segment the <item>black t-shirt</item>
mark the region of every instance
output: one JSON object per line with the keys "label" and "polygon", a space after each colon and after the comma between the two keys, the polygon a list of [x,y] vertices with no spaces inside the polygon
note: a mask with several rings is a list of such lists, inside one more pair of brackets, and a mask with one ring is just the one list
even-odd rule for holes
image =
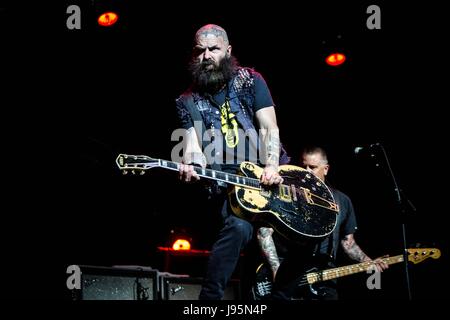
{"label": "black t-shirt", "polygon": [[[208,116],[204,115],[204,121],[209,120],[205,124],[207,129],[215,128],[214,132],[222,137],[214,142],[216,147],[214,152],[216,159],[220,159],[220,164],[223,171],[235,173],[242,161],[249,161],[257,163],[261,154],[258,148],[258,136],[247,137],[242,130],[238,130],[238,141],[237,145],[227,146],[226,136],[222,133],[224,117],[224,108],[226,104],[228,90],[225,88],[211,97],[210,109],[202,109],[202,113],[207,112]],[[251,73],[253,78],[254,94],[253,105],[249,106],[255,114],[258,110],[275,105],[266,82],[261,74],[252,70]],[[182,127],[186,129],[193,127],[193,122],[190,115],[185,106],[177,106]],[[238,129],[242,129],[242,125],[235,119]],[[256,130],[255,134],[258,134],[258,126],[254,122],[254,126]],[[232,114],[231,117],[225,117],[225,119],[233,118]]]}
{"label": "black t-shirt", "polygon": [[[253,71],[255,90],[255,101],[253,107],[255,112],[265,107],[274,106],[273,100],[266,82],[260,73]],[[226,96],[226,87],[213,96],[214,101],[218,104],[222,106],[224,104]]]}
{"label": "black t-shirt", "polygon": [[[257,163],[260,155],[259,149],[258,140],[248,136],[246,136],[242,130],[238,132],[239,138],[237,146],[231,147],[227,145],[227,139],[223,133],[221,139],[224,152],[220,157],[222,161],[221,166],[223,171],[229,172],[233,173],[237,171],[239,164],[243,161],[249,161]],[[254,84],[255,92],[254,103],[252,107],[255,113],[259,110],[266,107],[275,106],[266,82],[260,73],[254,72]],[[225,103],[227,98],[227,90],[225,88],[213,96],[212,110],[216,129],[217,128],[221,128],[222,122],[221,111],[226,107]],[[254,124],[257,134],[258,132],[258,127],[256,123]],[[238,127],[242,129],[242,125],[238,123]]]}
{"label": "black t-shirt", "polygon": [[339,212],[336,226],[331,236],[321,242],[319,252],[327,255],[331,255],[335,259],[340,245],[340,241],[344,239],[344,237],[350,234],[354,234],[357,229],[357,225],[353,205],[349,197],[340,191],[335,189],[330,188],[332,192],[336,202],[339,207]]}

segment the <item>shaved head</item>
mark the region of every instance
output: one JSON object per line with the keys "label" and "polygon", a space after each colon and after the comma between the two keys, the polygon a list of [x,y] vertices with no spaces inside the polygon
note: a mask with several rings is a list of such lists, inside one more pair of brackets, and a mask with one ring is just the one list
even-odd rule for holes
{"label": "shaved head", "polygon": [[202,93],[207,93],[214,94],[221,90],[234,75],[236,73],[238,66],[236,59],[231,54],[232,48],[229,43],[226,31],[219,25],[209,24],[202,27],[196,32],[192,58],[189,68],[193,77],[195,89]]}
{"label": "shaved head", "polygon": [[211,24],[209,24],[202,27],[196,32],[195,39],[196,42],[203,38],[207,38],[210,34],[216,37],[221,37],[223,40],[225,45],[229,45],[229,42],[227,34],[225,30],[221,27],[217,25]]}

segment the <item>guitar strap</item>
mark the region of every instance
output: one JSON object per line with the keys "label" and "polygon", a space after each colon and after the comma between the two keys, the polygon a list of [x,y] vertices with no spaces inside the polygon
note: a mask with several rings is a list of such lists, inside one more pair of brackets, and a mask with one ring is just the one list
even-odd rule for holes
{"label": "guitar strap", "polygon": [[335,234],[334,230],[329,237],[328,241],[327,256],[329,258],[333,261],[335,257],[334,256],[334,245],[335,241],[334,240]]}
{"label": "guitar strap", "polygon": [[[199,144],[201,145],[203,151],[204,149],[205,151],[207,141],[202,140],[203,135],[206,131],[206,127],[202,117],[199,111],[194,102],[194,100],[192,95],[191,93],[188,97],[186,107],[190,114],[193,122],[197,121],[197,123],[201,123],[201,132],[198,132],[199,130],[198,126],[194,126],[199,140]],[[217,163],[214,161],[211,165],[211,169],[221,171],[221,166]]]}
{"label": "guitar strap", "polygon": [[[206,132],[206,127],[201,114],[194,102],[194,98],[191,93],[187,99],[186,107],[190,114],[193,122],[197,121],[197,123],[202,123],[201,128],[194,126],[197,134],[197,138],[199,139],[199,143],[204,151],[206,147],[206,142],[203,138],[203,133]],[[207,188],[210,194],[210,198],[213,194],[217,195],[222,193],[219,187],[226,187],[225,183],[217,181]],[[214,161],[210,164],[211,169],[218,171],[222,171],[222,167]],[[201,132],[198,132],[200,128]],[[205,140],[210,140],[209,138]]]}
{"label": "guitar strap", "polygon": [[[191,116],[193,122],[197,121],[197,123],[201,123],[201,133],[199,130],[198,126],[194,126],[199,140],[199,144],[202,148],[202,150],[205,150],[207,141],[204,141],[203,137],[203,133],[207,132],[205,124],[201,115],[199,111],[194,102],[192,94],[190,94],[187,100],[186,107]],[[208,189],[210,194],[210,198],[213,194],[217,195],[222,193],[220,187],[226,187],[225,183],[218,181],[209,186]],[[218,171],[223,171],[220,165],[214,161],[210,164],[211,169]]]}
{"label": "guitar strap", "polygon": [[[334,253],[335,252],[334,247],[334,243],[335,232],[333,231],[325,240],[321,241],[315,245],[315,247],[313,255],[314,256],[320,257],[321,255],[325,255],[330,262],[332,262],[335,260]],[[326,243],[324,242],[328,242],[326,252],[321,252],[322,246]]]}

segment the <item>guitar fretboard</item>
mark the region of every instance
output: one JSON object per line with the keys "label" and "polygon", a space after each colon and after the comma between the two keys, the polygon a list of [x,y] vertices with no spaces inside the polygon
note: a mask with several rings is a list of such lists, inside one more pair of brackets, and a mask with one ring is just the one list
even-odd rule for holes
{"label": "guitar fretboard", "polygon": [[[251,187],[256,189],[260,189],[260,181],[257,179],[245,177],[234,174],[224,172],[215,170],[198,167],[194,167],[195,172],[201,177],[203,177],[236,185]],[[159,166],[169,169],[179,171],[180,163],[169,161],[159,159]]]}
{"label": "guitar fretboard", "polygon": [[[364,262],[347,266],[334,268],[318,272],[307,273],[307,280],[309,284],[312,284],[321,281],[331,280],[336,278],[353,274],[366,271],[373,267],[373,262]],[[389,257],[381,259],[386,263],[390,265],[391,264],[399,263],[404,261],[403,255],[396,255],[398,256]]]}

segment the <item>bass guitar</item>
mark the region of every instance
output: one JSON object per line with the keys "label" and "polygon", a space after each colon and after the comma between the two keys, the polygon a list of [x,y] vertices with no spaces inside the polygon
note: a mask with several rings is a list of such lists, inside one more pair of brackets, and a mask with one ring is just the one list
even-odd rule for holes
{"label": "bass guitar", "polygon": [[[314,284],[366,271],[374,267],[373,262],[364,262],[355,264],[323,270],[319,270],[316,266],[299,273],[302,274],[292,282],[296,288],[295,290],[303,295],[314,295],[316,296],[320,294],[320,288],[314,287]],[[272,272],[268,263],[264,262],[257,267],[256,272],[255,282],[252,288],[252,295],[255,300],[265,300],[269,299],[273,288]],[[440,250],[435,248],[411,248],[407,249],[408,255],[408,261],[417,264],[428,258],[438,259],[441,255]],[[397,255],[390,257],[380,259],[389,265],[399,263],[404,261],[404,255]],[[320,263],[324,263],[323,259]]]}

